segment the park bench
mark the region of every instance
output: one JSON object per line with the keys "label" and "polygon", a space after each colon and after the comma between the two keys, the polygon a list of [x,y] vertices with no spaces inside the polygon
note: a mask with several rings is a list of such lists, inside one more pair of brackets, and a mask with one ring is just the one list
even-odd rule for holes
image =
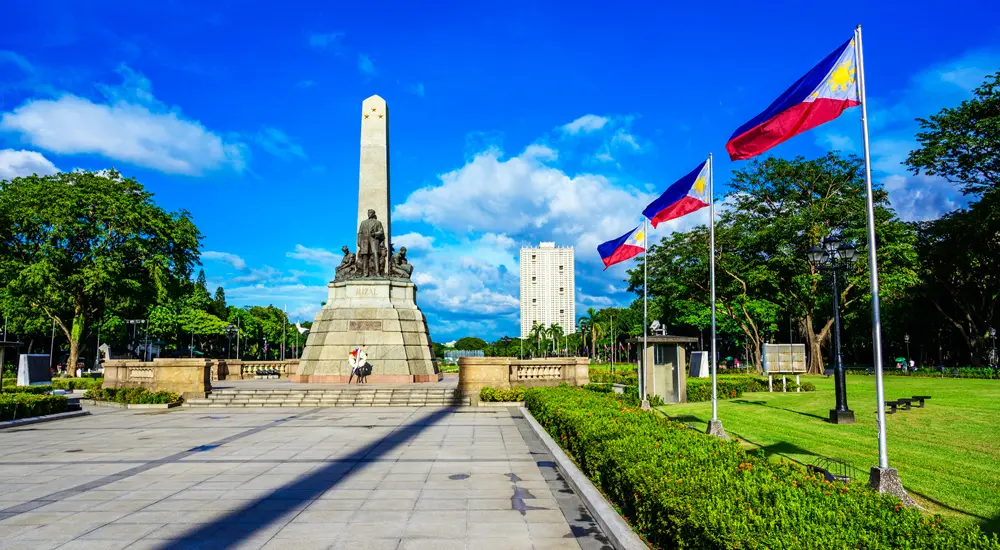
{"label": "park bench", "polygon": [[913,399],[907,398],[901,398],[897,400],[897,402],[899,406],[903,407],[903,410],[910,410]]}
{"label": "park bench", "polygon": [[919,403],[918,407],[920,408],[924,408],[925,406],[925,400],[929,399],[932,397],[930,396],[912,396],[912,400],[918,401]]}
{"label": "park bench", "polygon": [[890,409],[887,414],[894,414],[897,410],[898,401],[885,401],[884,403],[886,407],[891,407],[891,411]]}

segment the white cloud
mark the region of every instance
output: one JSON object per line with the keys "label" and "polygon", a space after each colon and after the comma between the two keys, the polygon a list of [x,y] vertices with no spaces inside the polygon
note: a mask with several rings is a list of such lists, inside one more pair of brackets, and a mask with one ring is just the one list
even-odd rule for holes
{"label": "white cloud", "polygon": [[535,159],[541,161],[552,161],[557,160],[558,156],[557,151],[545,145],[537,144],[532,144],[527,147],[521,157],[527,159]]}
{"label": "white cloud", "polygon": [[430,236],[426,236],[415,232],[411,232],[400,236],[392,237],[392,244],[397,249],[404,247],[408,248],[408,252],[418,250],[429,250],[433,247],[434,237]]}
{"label": "white cloud", "polygon": [[10,63],[18,67],[23,72],[27,74],[31,74],[35,72],[34,66],[26,59],[22,56],[14,52],[6,50],[0,50],[0,63]]}
{"label": "white cloud", "polygon": [[924,221],[936,219],[944,213],[963,206],[967,203],[967,198],[953,185],[940,177],[919,175],[915,176],[891,175],[884,178],[882,183],[885,189],[889,194],[891,203],[900,217],[908,221]]}
{"label": "white cloud", "polygon": [[[415,191],[393,210],[393,219],[403,221],[422,221],[444,230],[459,233],[494,233],[531,242],[545,240],[576,246],[578,260],[600,262],[595,252],[591,254],[598,244],[623,233],[641,221],[640,212],[654,196],[634,188],[621,186],[601,175],[585,174],[570,176],[559,169],[538,162],[534,157],[525,154],[505,160],[499,151],[491,150],[478,155],[462,168],[440,176],[440,184]],[[692,216],[686,216],[678,224],[691,223]],[[635,216],[621,215],[631,211]]]}
{"label": "white cloud", "polygon": [[311,47],[318,50],[333,49],[339,49],[344,33],[342,32],[334,32],[330,33],[315,33],[309,36],[309,43]]}
{"label": "white cloud", "polygon": [[276,128],[268,126],[263,126],[254,137],[254,140],[257,145],[269,153],[283,160],[289,160],[293,157],[305,159],[306,155],[302,147],[294,141],[282,131]]}
{"label": "white cloud", "polygon": [[34,151],[7,149],[2,149],[0,153],[0,181],[12,179],[16,177],[27,176],[37,174],[42,176],[54,174],[59,171],[52,162],[47,159],[40,153]]}
{"label": "white cloud", "polygon": [[326,268],[331,269],[335,268],[341,262],[342,258],[335,253],[322,248],[309,248],[297,243],[293,252],[286,253],[287,257],[304,261],[309,264]]}
{"label": "white cloud", "polygon": [[825,148],[847,152],[857,152],[854,140],[852,137],[837,133],[821,133],[817,139],[817,144]]}
{"label": "white cloud", "polygon": [[177,108],[169,108],[153,96],[149,80],[125,66],[118,68],[124,84],[116,87],[100,84],[96,87],[107,97],[108,103],[98,103],[69,93],[54,99],[32,99],[0,117],[0,130],[18,133],[26,141],[37,147],[59,154],[97,154],[108,158],[175,174],[200,175],[208,171],[222,169],[243,170],[245,166],[246,146],[238,142],[227,141],[198,122],[184,117]]}
{"label": "white cloud", "polygon": [[575,120],[560,127],[561,131],[567,134],[574,135],[582,133],[590,133],[601,129],[609,123],[610,119],[606,117],[588,114],[575,119]]}
{"label": "white cloud", "polygon": [[417,83],[413,85],[408,87],[408,90],[415,95],[422,98],[425,97],[425,87],[423,83]]}
{"label": "white cloud", "polygon": [[205,251],[201,253],[202,260],[219,261],[230,264],[235,269],[239,271],[243,271],[247,269],[247,264],[243,258],[235,254],[225,252],[213,251]]}
{"label": "white cloud", "polygon": [[377,72],[372,59],[368,55],[364,54],[359,54],[358,59],[358,67],[360,72],[368,76],[374,76]]}

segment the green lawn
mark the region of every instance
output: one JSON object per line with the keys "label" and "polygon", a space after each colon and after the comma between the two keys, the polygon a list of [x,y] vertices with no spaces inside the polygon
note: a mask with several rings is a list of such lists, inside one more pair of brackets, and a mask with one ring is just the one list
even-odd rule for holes
{"label": "green lawn", "polygon": [[[990,380],[909,378],[890,376],[886,378],[886,398],[890,400],[915,395],[932,395],[924,409],[915,408],[886,416],[889,465],[898,469],[905,487],[919,504],[931,511],[963,518],[978,524],[988,532],[1000,533],[1000,381]],[[833,379],[805,375],[802,380],[814,383],[818,391],[806,393],[749,393],[738,399],[719,401],[719,416],[727,432],[747,446],[761,449],[774,459],[783,457],[810,465],[818,455],[846,460],[865,473],[878,461],[874,376],[847,376],[848,402],[857,419],[856,425],[832,425],[825,420],[834,404]],[[711,415],[711,403],[665,405],[658,409],[675,419],[704,430]]]}

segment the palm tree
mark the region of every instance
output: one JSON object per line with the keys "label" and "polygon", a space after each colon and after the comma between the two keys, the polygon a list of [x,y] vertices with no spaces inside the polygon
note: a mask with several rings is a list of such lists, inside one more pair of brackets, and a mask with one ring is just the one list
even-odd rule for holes
{"label": "palm tree", "polygon": [[558,339],[563,336],[563,330],[561,326],[557,323],[550,325],[548,332],[549,336],[553,339],[553,352],[556,353],[556,348]]}
{"label": "palm tree", "polygon": [[591,345],[590,349],[592,358],[596,358],[596,341],[600,332],[600,326],[597,320],[597,311],[591,306],[587,311],[587,315],[579,319],[581,333],[585,332],[589,332],[591,337]]}
{"label": "palm tree", "polygon": [[542,336],[546,333],[546,329],[544,325],[536,321],[529,332],[530,336],[536,339],[536,343],[537,349],[541,349],[541,340]]}

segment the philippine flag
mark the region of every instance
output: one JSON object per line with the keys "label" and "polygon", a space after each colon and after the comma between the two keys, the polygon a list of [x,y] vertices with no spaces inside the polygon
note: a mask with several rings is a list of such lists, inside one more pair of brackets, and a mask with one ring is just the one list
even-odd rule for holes
{"label": "philippine flag", "polygon": [[861,104],[857,80],[857,63],[855,46],[853,39],[838,48],[787,90],[764,111],[735,131],[726,146],[732,160],[744,160],[758,155],[796,135],[837,118],[844,110]]}
{"label": "philippine flag", "polygon": [[659,197],[648,205],[643,211],[643,215],[650,220],[654,228],[660,223],[680,217],[710,205],[707,195],[708,167],[707,161],[704,161],[691,172],[673,184]]}
{"label": "philippine flag", "polygon": [[627,260],[637,255],[645,250],[643,242],[643,230],[638,226],[620,237],[604,243],[598,246],[598,250],[606,269],[613,265]]}

